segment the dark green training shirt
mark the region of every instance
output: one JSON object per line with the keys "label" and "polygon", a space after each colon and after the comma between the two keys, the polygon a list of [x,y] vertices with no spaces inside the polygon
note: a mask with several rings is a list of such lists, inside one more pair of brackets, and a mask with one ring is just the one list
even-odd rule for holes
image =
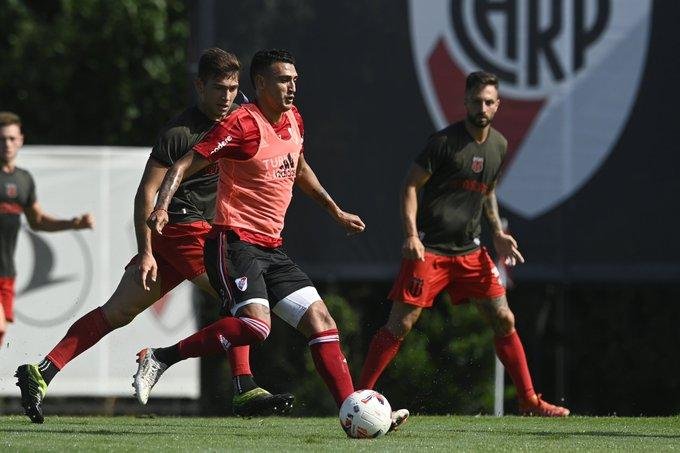
{"label": "dark green training shirt", "polygon": [[29,172],[16,166],[11,174],[0,170],[0,277],[14,277],[16,273],[14,258],[18,235],[21,223],[21,216],[25,209],[32,206],[36,201],[36,192],[34,180]]}
{"label": "dark green training shirt", "polygon": [[[174,195],[168,209],[170,223],[188,223],[200,220],[212,222],[215,212],[216,187],[218,176],[217,164],[212,164],[197,173],[190,176],[183,181]],[[215,125],[214,121],[204,115],[195,105],[187,109],[171,120],[162,130],[151,152],[151,157],[169,167],[191,150],[194,145],[202,140],[208,131]]]}
{"label": "dark green training shirt", "polygon": [[477,144],[465,128],[464,121],[460,121],[449,126],[431,136],[425,148],[414,162],[432,175],[423,187],[418,209],[417,224],[424,246],[435,253],[447,255],[458,255],[467,253],[479,247],[479,238],[481,231],[481,216],[484,197],[497,179],[507,150],[507,141],[499,132],[491,128],[485,143]]}

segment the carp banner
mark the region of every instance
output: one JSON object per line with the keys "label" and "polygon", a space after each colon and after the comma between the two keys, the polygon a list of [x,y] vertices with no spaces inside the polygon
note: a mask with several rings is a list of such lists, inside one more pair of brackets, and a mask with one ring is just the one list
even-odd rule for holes
{"label": "carp banner", "polygon": [[359,214],[368,226],[363,234],[349,238],[325,213],[297,191],[283,235],[288,252],[316,279],[392,279],[399,263],[402,238],[398,199],[401,182],[408,168],[430,134],[464,117],[463,96],[465,75],[474,70],[488,70],[499,75],[501,104],[493,125],[509,139],[509,153],[497,191],[502,213],[528,262],[512,271],[515,281],[673,281],[680,277],[680,244],[674,232],[679,216],[675,208],[680,179],[673,175],[680,161],[673,121],[679,95],[672,82],[679,77],[680,64],[672,56],[680,44],[674,19],[680,16],[680,3],[616,0],[431,0],[352,2],[291,1],[244,3],[234,2],[199,2],[194,5],[193,50],[195,59],[202,48],[218,45],[237,53],[246,67],[240,85],[250,97],[253,93],[247,73],[252,54],[262,48],[287,48],[296,56],[299,76],[295,101],[305,120],[305,156],[324,186],[344,210]]}

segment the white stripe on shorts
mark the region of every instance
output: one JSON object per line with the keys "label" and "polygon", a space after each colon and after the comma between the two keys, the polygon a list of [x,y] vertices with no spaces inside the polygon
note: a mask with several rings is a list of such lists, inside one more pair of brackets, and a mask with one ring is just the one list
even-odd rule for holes
{"label": "white stripe on shorts", "polygon": [[236,316],[237,312],[243,307],[250,304],[257,304],[262,305],[269,308],[269,303],[267,299],[261,298],[252,298],[234,305],[231,310],[232,316]]}
{"label": "white stripe on shorts", "polygon": [[[227,268],[224,258],[226,257],[226,246],[227,242],[226,233],[220,232],[218,236],[218,271],[220,278],[222,286],[225,289],[228,300],[228,305],[231,305],[234,301],[233,295],[230,289],[228,281]],[[232,316],[233,314],[233,308],[232,310]]]}

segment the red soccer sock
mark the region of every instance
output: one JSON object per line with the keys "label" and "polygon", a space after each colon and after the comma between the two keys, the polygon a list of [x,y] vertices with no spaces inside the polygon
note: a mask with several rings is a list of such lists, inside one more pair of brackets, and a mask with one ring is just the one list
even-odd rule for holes
{"label": "red soccer sock", "polygon": [[313,334],[310,338],[309,345],[314,363],[319,374],[325,382],[337,404],[339,408],[347,396],[354,392],[354,388],[347,361],[340,348],[339,335],[337,328]]}
{"label": "red soccer sock", "polygon": [[497,355],[510,375],[517,391],[518,397],[525,400],[531,398],[535,393],[530,373],[528,367],[524,349],[520,339],[516,331],[513,331],[510,335],[503,337],[495,337],[494,342]]}
{"label": "red soccer sock", "polygon": [[198,357],[221,353],[228,351],[234,346],[242,346],[257,343],[265,340],[269,334],[270,328],[268,324],[263,321],[246,317],[239,318],[225,317],[193,334],[177,344],[180,358]]}
{"label": "red soccer sock", "polygon": [[73,323],[62,340],[45,356],[60,370],[74,358],[91,347],[113,330],[105,316],[101,307],[97,307]]}
{"label": "red soccer sock", "polygon": [[243,375],[252,375],[249,362],[249,357],[250,347],[247,345],[243,346],[235,346],[228,349],[228,357],[231,368],[232,377]]}
{"label": "red soccer sock", "polygon": [[388,330],[383,327],[377,331],[372,340],[362,369],[359,385],[359,389],[373,389],[377,380],[398,352],[403,340],[396,337]]}

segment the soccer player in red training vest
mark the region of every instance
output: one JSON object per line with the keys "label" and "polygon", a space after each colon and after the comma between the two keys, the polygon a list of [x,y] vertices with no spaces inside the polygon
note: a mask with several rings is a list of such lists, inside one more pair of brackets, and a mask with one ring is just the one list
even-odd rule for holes
{"label": "soccer player in red training vest", "polygon": [[144,350],[144,356],[150,364],[140,363],[136,384],[139,394],[147,394],[168,366],[186,358],[218,353],[236,346],[264,341],[270,333],[270,309],[283,320],[306,336],[316,368],[339,407],[354,389],[346,359],[341,351],[337,326],[310,279],[283,251],[281,233],[294,184],[325,208],[336,221],[351,234],[363,232],[365,226],[359,216],[342,211],[320,184],[303,155],[303,124],[301,115],[293,104],[296,92],[297,74],[294,57],[284,50],[266,50],[255,53],[249,73],[257,95],[256,103],[243,105],[229,117],[219,123],[193,151],[175,164],[163,182],[155,209],[148,220],[151,228],[160,234],[168,218],[167,211],[168,201],[185,174],[189,175],[217,161],[220,173],[216,218],[205,246],[207,269],[211,281],[235,317],[223,319],[170,347]]}
{"label": "soccer player in red training vest", "polygon": [[[45,357],[41,363],[34,365],[27,364],[18,367],[17,376],[25,412],[33,422],[41,423],[43,419],[41,404],[49,383],[62,368],[113,330],[127,325],[139,314],[185,280],[190,281],[213,296],[217,296],[206,275],[203,260],[203,244],[214,215],[217,179],[217,166],[209,167],[187,179],[169,203],[171,218],[165,228],[163,236],[152,235],[146,223],[159,187],[168,168],[202,139],[215,123],[227,115],[238,92],[240,63],[235,55],[218,48],[211,48],[203,52],[199,61],[198,78],[194,80],[199,102],[172,119],[161,132],[148,160],[135,198],[134,213],[138,252],[128,265],[115,292],[105,304],[84,315],[73,324],[64,337]],[[272,395],[255,384],[249,365],[249,346],[229,350],[234,387],[233,410],[238,415],[285,413],[292,407],[293,398],[291,394]]]}
{"label": "soccer player in red training vest", "polygon": [[[431,136],[426,146],[409,170],[402,193],[401,206],[405,238],[402,249],[403,257],[401,268],[389,296],[393,303],[387,323],[373,336],[360,378],[360,388],[373,388],[378,378],[397,353],[403,340],[420,316],[422,309],[431,307],[436,296],[446,288],[454,304],[472,301],[494,331],[496,353],[509,373],[516,388],[522,414],[545,416],[568,416],[568,409],[547,403],[534,390],[522,344],[515,328],[514,316],[508,305],[504,289],[499,280],[499,273],[484,247],[480,247],[481,217],[482,210],[493,230],[493,241],[497,254],[508,265],[525,262],[514,238],[503,232],[495,194],[495,188],[507,147],[507,140],[490,125],[499,106],[498,80],[495,75],[484,72],[474,72],[467,77],[464,102],[467,112],[466,119],[453,124]],[[422,188],[420,203],[417,195]]]}
{"label": "soccer player in red training vest", "polygon": [[15,166],[19,149],[23,146],[24,137],[22,133],[20,117],[13,112],[0,112],[0,308],[0,350],[4,342],[7,324],[13,322],[14,289],[16,272],[14,258],[22,214],[24,214],[32,230],[50,232],[94,228],[94,218],[89,213],[70,219],[58,219],[44,212],[37,200],[34,180],[29,172]]}

